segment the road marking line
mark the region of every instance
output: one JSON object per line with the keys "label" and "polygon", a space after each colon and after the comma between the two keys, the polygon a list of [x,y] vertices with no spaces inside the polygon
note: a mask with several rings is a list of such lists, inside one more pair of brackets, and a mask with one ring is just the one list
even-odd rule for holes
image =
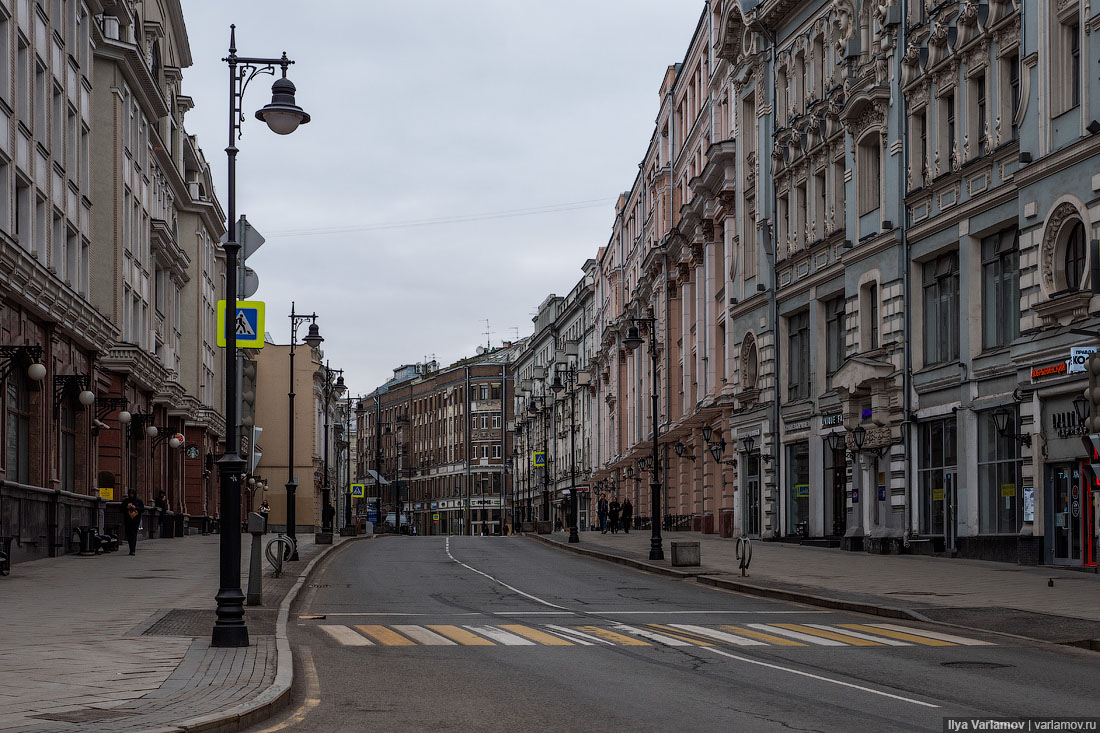
{"label": "road marking line", "polygon": [[611,645],[611,642],[586,634],[578,630],[551,624],[546,624],[546,628],[550,629],[555,633],[562,635],[570,640],[582,645],[594,645],[595,643]]}
{"label": "road marking line", "polygon": [[825,646],[845,646],[846,644],[833,640],[820,637],[783,628],[779,626],[763,624],[747,624],[751,627],[762,631],[792,638],[809,644]]}
{"label": "road marking line", "polygon": [[692,644],[681,639],[655,633],[646,629],[622,624],[614,626],[615,629],[646,638],[650,639],[664,645],[678,647],[692,646]]}
{"label": "road marking line", "polygon": [[929,708],[940,708],[940,706],[890,693],[798,670],[729,653],[713,647],[705,650],[731,659],[790,673],[849,688]]}
{"label": "road marking line", "polygon": [[543,605],[563,611],[567,611],[568,609],[544,600],[520,590],[499,580],[488,574],[459,561],[454,557],[450,550],[450,537],[448,536],[445,543],[445,547],[446,553],[451,560],[464,567],[491,580],[516,593]]}
{"label": "road marking line", "polygon": [[575,644],[543,631],[519,624],[512,624],[510,625],[500,625],[500,628],[510,632],[547,646],[571,646]]}
{"label": "road marking line", "polygon": [[456,642],[461,645],[472,646],[495,646],[494,642],[471,633],[457,626],[451,625],[427,625],[428,628]]}
{"label": "road marking line", "polygon": [[550,616],[577,615],[573,612],[569,611],[500,611],[496,612],[493,612],[493,615],[512,616]]}
{"label": "road marking line", "polygon": [[688,610],[666,611],[632,611],[610,610],[608,611],[593,611],[587,612],[594,615],[685,615],[708,614],[738,614],[755,615],[759,614],[776,615],[829,614],[835,613],[834,611],[822,610],[801,611],[779,610]]}
{"label": "road marking line", "polygon": [[328,634],[339,644],[345,646],[373,646],[373,642],[359,634],[347,626],[341,625],[318,625],[319,628]]}
{"label": "road marking line", "polygon": [[455,645],[455,642],[425,628],[421,626],[413,625],[394,625],[393,628],[419,643],[423,645],[432,646],[440,646]]}
{"label": "road marking line", "polygon": [[399,617],[406,617],[429,616],[437,617],[444,616],[448,617],[455,616],[481,616],[486,615],[479,612],[443,613],[413,613],[391,612],[338,612],[325,614],[330,617],[358,617],[362,616]]}
{"label": "road marking line", "polygon": [[709,639],[703,636],[696,634],[691,634],[683,630],[678,629],[671,626],[660,624],[648,624],[649,627],[655,628],[673,638],[679,639],[689,642],[698,646],[714,646],[713,642]]}
{"label": "road marking line", "polygon": [[893,631],[885,629],[881,629],[874,626],[861,624],[838,624],[838,626],[869,632],[869,633],[929,646],[951,646],[955,645],[948,642],[915,635],[913,634]]}
{"label": "road marking line", "polygon": [[845,644],[849,644],[855,646],[882,646],[886,644],[882,641],[848,636],[819,625],[781,624],[774,624],[777,626],[801,633],[805,633]]}
{"label": "road marking line", "polygon": [[912,643],[897,640],[883,636],[875,636],[848,629],[842,629],[835,626],[830,626],[815,624],[806,624],[806,625],[846,636],[845,637],[849,636],[876,642],[890,646],[908,646]]}
{"label": "road marking line", "polygon": [[643,641],[630,636],[622,635],[603,627],[595,626],[578,626],[578,630],[597,636],[604,640],[625,646],[652,646],[649,642]]}
{"label": "road marking line", "polygon": [[803,643],[780,637],[740,627],[728,625],[722,625],[720,628],[732,634],[744,636],[779,646],[806,646]]}
{"label": "road marking line", "polygon": [[983,641],[937,632],[918,629],[892,624],[869,624],[876,627],[916,635],[967,646],[991,646],[996,644],[991,642]]}
{"label": "road marking line", "polygon": [[493,626],[466,626],[470,630],[494,640],[503,645],[510,646],[530,646],[535,645],[533,641],[500,629]]}
{"label": "road marking line", "polygon": [[382,625],[356,625],[355,628],[374,639],[378,643],[385,646],[408,646],[415,645],[415,642],[401,635]]}
{"label": "road marking line", "polygon": [[757,646],[764,646],[764,642],[737,636],[705,627],[687,624],[672,624],[671,626],[693,632],[693,633],[713,639],[736,645]]}

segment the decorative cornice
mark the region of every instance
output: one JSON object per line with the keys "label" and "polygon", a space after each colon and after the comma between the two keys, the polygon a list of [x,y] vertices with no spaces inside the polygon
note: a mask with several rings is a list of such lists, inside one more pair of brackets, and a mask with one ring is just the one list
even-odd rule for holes
{"label": "decorative cornice", "polygon": [[159,392],[163,383],[168,376],[169,372],[153,355],[135,345],[122,343],[111,347],[106,357],[101,359],[100,364],[103,369],[117,373],[129,375],[132,381],[141,389],[155,393]]}

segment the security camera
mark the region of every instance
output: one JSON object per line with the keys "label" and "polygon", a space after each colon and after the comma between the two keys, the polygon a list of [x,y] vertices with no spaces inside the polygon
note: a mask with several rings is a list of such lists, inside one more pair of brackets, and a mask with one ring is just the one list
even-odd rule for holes
{"label": "security camera", "polygon": [[98,419],[93,419],[93,425],[98,429],[110,429],[110,426]]}

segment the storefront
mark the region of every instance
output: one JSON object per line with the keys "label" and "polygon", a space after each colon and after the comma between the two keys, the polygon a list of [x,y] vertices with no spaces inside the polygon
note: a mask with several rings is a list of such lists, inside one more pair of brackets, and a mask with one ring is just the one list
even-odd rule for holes
{"label": "storefront", "polygon": [[[1044,428],[1047,435],[1047,458],[1043,469],[1044,495],[1042,524],[1044,529],[1043,563],[1054,565],[1097,567],[1096,524],[1096,493],[1089,465],[1086,429],[1078,420],[1069,394],[1044,402]],[[1030,492],[1024,496],[1022,510],[1025,521],[1035,521],[1035,496]]]}

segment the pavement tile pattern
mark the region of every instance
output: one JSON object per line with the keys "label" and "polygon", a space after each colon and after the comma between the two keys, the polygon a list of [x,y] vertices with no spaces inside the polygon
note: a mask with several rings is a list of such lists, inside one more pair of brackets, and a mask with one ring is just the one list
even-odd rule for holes
{"label": "pavement tile pattern", "polygon": [[741,625],[649,624],[581,625],[523,624],[469,625],[439,624],[413,625],[363,625],[318,624],[318,628],[336,645],[348,647],[453,646],[684,646],[737,646],[887,648],[907,646],[993,646],[991,642],[959,635],[926,630],[891,623],[837,624],[753,623]]}

